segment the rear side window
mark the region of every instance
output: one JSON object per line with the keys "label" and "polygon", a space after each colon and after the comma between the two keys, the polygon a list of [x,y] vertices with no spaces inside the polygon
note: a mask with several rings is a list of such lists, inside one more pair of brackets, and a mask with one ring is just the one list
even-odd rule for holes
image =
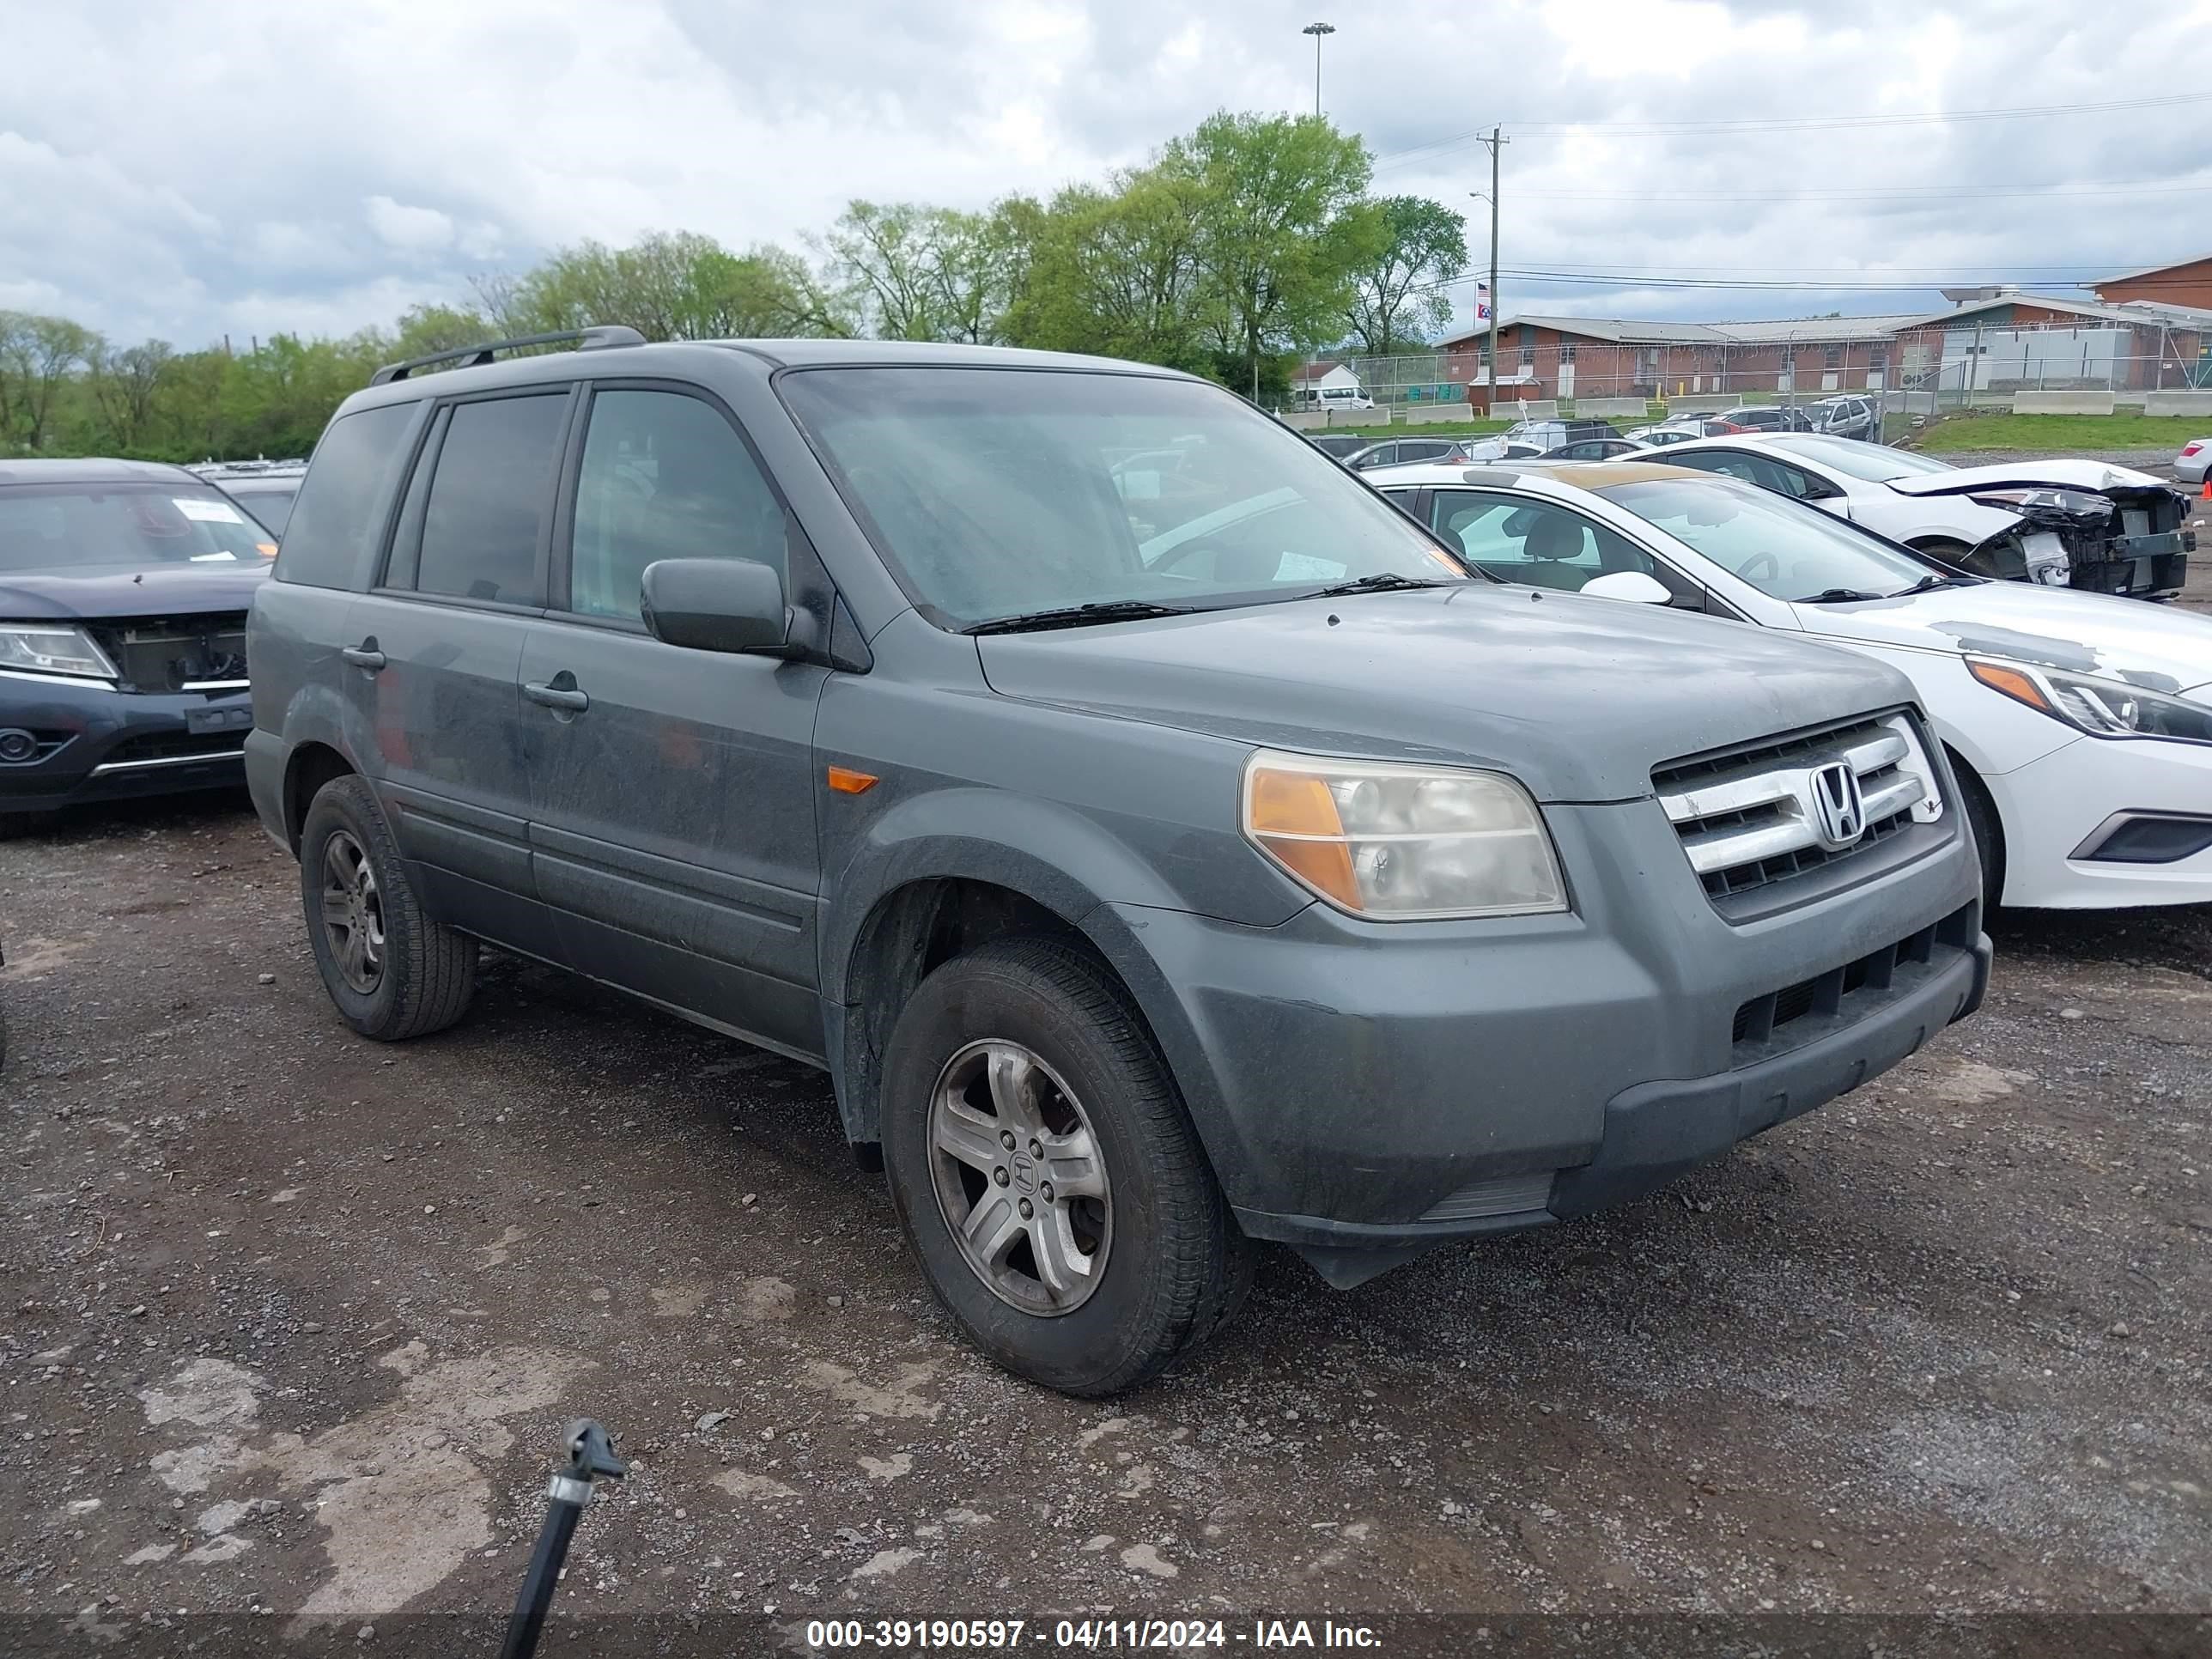
{"label": "rear side window", "polygon": [[283,550],[274,570],[276,580],[324,587],[348,588],[354,585],[383,528],[387,493],[403,459],[405,443],[418,412],[416,403],[398,403],[361,410],[336,419],[324,434],[283,531]]}
{"label": "rear side window", "polygon": [[418,591],[491,602],[538,605],[538,557],[540,541],[552,504],[556,471],[569,400],[566,388],[555,394],[518,397],[455,405],[437,458],[424,518],[416,585]]}
{"label": "rear side window", "polygon": [[617,390],[599,392],[593,398],[578,483],[572,545],[570,608],[582,614],[635,619],[640,616],[641,574],[650,562],[672,558],[739,558],[765,563],[784,573],[787,531],[784,512],[744,443],[719,410],[698,398],[667,392]]}

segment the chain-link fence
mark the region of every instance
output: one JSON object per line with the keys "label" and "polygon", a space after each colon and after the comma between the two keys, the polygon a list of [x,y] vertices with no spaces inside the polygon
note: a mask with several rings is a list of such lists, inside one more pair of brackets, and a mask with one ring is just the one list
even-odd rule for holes
{"label": "chain-link fence", "polygon": [[[1804,403],[1844,392],[1881,394],[1891,409],[1929,410],[2006,402],[2019,391],[2109,391],[2121,401],[2156,390],[2212,389],[2212,330],[2151,319],[1996,324],[1898,319],[1896,327],[1880,331],[1864,319],[1724,325],[1729,337],[1613,343],[1567,338],[1557,329],[1509,325],[1503,332],[1498,400],[1621,400]],[[1487,402],[1489,382],[1486,343],[1386,356],[1346,356],[1313,365],[1291,400],[1293,410],[1356,396],[1382,410]],[[1855,320],[1859,338],[1837,338]]]}

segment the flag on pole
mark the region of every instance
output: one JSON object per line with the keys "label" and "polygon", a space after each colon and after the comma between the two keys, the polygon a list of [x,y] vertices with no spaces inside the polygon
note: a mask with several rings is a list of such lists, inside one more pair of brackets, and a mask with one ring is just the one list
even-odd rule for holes
{"label": "flag on pole", "polygon": [[1479,323],[1489,321],[1491,314],[1490,289],[1486,281],[1478,280],[1474,313],[1474,320]]}

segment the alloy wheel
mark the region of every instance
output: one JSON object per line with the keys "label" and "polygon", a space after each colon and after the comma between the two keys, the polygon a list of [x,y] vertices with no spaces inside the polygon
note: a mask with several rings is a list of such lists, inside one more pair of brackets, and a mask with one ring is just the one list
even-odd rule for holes
{"label": "alloy wheel", "polygon": [[1112,1240],[1111,1194],[1103,1156],[1080,1102],[1057,1073],[1030,1049],[1015,1042],[993,1038],[969,1043],[947,1060],[932,1092],[928,1126],[933,1184],[944,1218],[969,1267],[1004,1302],[1028,1314],[1052,1317],[1071,1312],[1089,1298],[1101,1281]]}
{"label": "alloy wheel", "polygon": [[382,976],[385,928],[381,896],[374,870],[361,843],[351,833],[339,829],[328,836],[324,848],[325,881],[321,900],[321,920],[331,961],[349,988],[364,995],[374,994]]}

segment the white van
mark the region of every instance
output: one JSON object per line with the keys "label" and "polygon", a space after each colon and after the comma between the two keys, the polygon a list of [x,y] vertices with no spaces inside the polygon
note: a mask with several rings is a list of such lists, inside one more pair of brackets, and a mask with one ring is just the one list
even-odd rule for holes
{"label": "white van", "polygon": [[1323,386],[1316,389],[1311,396],[1315,406],[1325,409],[1370,410],[1376,406],[1374,401],[1359,386]]}

